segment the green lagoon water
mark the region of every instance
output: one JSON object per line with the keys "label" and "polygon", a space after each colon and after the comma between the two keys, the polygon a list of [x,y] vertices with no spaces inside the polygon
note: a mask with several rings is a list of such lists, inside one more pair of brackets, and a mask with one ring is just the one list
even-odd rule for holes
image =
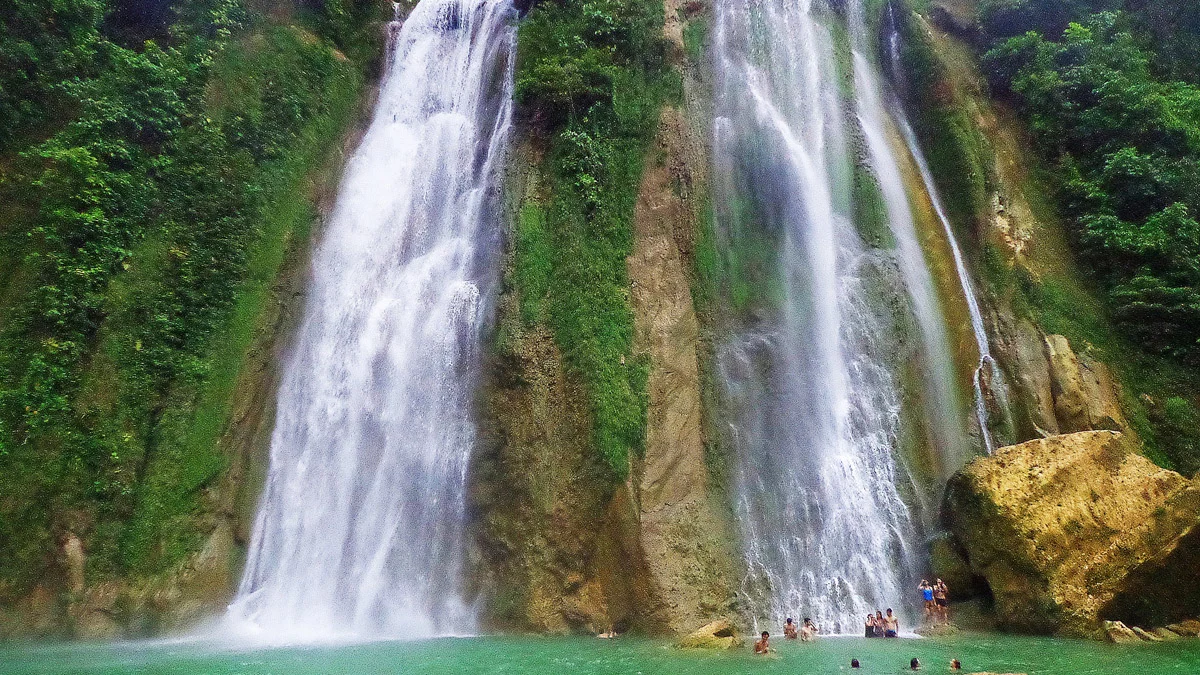
{"label": "green lagoon water", "polygon": [[542,674],[675,673],[716,674],[739,673],[850,673],[849,659],[859,657],[866,674],[907,672],[908,660],[915,656],[925,664],[921,672],[948,672],[948,661],[955,656],[964,663],[964,673],[983,671],[1037,674],[1156,675],[1167,673],[1200,673],[1200,641],[1155,645],[1117,646],[1089,642],[983,634],[966,634],[936,639],[870,640],[855,638],[825,638],[813,644],[779,643],[777,655],[756,658],[746,650],[716,654],[678,651],[663,641],[625,638],[610,641],[587,638],[484,637],[302,648],[252,649],[217,648],[210,643],[155,643],[8,645],[0,647],[0,673],[54,675],[71,673],[236,674],[274,674],[357,673],[454,674],[527,673]]}

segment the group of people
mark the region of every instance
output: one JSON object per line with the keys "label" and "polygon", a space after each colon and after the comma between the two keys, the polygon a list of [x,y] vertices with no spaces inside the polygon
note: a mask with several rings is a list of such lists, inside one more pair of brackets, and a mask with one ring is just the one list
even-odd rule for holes
{"label": "group of people", "polygon": [[[948,623],[948,605],[949,589],[943,580],[939,578],[932,584],[926,579],[922,579],[918,589],[922,594],[927,621],[932,622],[937,619],[944,623]],[[877,610],[874,614],[867,614],[864,625],[864,634],[866,638],[898,638],[900,629],[899,618],[894,614],[893,609],[887,608],[886,613]],[[820,631],[810,618],[805,618],[799,629],[792,618],[787,618],[784,627],[784,635],[786,639],[799,639],[803,641],[809,641],[815,638]],[[754,653],[765,654],[769,652],[769,632],[763,631],[759,640],[754,643]],[[913,659],[913,671],[919,666],[917,660]],[[956,659],[952,664],[952,669],[957,663]]]}
{"label": "group of people", "polygon": [[948,623],[948,599],[949,591],[947,585],[939,577],[933,585],[926,579],[922,579],[918,589],[922,594],[926,618],[929,623],[939,619],[941,623]]}
{"label": "group of people", "polygon": [[[785,639],[807,641],[813,640],[820,632],[816,624],[809,617],[804,619],[802,624],[799,628],[790,616],[786,621],[784,627],[784,633]],[[762,631],[759,640],[754,643],[754,654],[765,654],[770,652],[769,639],[770,635],[768,631]]]}
{"label": "group of people", "polygon": [[[961,671],[961,662],[956,658],[951,660],[949,666],[951,671]],[[920,660],[914,657],[910,661],[910,670],[915,671],[922,669],[921,668]],[[861,664],[859,659],[855,658],[851,660],[851,669],[861,669]]]}
{"label": "group of people", "polygon": [[899,631],[899,619],[894,614],[892,609],[888,608],[885,615],[880,611],[876,611],[875,615],[867,614],[864,627],[865,638],[894,638],[898,637]]}
{"label": "group of people", "polygon": [[809,618],[804,618],[802,626],[798,629],[792,618],[786,618],[784,629],[784,635],[786,639],[799,639],[803,641],[809,641],[815,638],[819,634],[819,630],[815,623]]}

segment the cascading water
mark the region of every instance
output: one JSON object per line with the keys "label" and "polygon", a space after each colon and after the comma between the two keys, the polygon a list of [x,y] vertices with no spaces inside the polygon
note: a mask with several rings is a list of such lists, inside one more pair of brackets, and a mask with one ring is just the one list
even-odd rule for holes
{"label": "cascading water", "polygon": [[[908,149],[916,164],[926,191],[951,248],[956,273],[966,300],[971,326],[979,354],[979,361],[973,375],[974,402],[982,443],[986,452],[991,455],[995,449],[986,395],[989,391],[996,397],[1000,410],[1008,411],[1006,390],[998,364],[991,354],[990,344],[979,303],[950,219],[943,203],[924,153],[901,105],[892,105],[895,118]],[[903,72],[900,52],[901,38],[893,4],[888,3],[888,39],[890,64],[894,77],[901,77]],[[985,370],[988,376],[985,383]]]}
{"label": "cascading water", "polygon": [[926,398],[923,411],[928,418],[941,464],[941,473],[947,478],[969,460],[969,449],[960,421],[960,405],[955,382],[955,370],[945,326],[945,318],[940,307],[933,279],[918,238],[913,212],[903,180],[899,161],[889,140],[887,126],[890,116],[884,106],[880,79],[867,54],[867,32],[861,0],[850,0],[847,7],[856,96],[856,114],[865,139],[871,167],[881,189],[891,231],[895,238],[898,261],[922,340],[925,373],[924,382]]}
{"label": "cascading water", "polygon": [[912,483],[894,454],[900,442],[901,411],[900,388],[889,362],[890,315],[876,306],[874,290],[895,265],[888,253],[865,247],[853,223],[852,184],[854,173],[830,13],[808,0],[735,0],[718,4],[715,44],[718,80],[714,141],[717,233],[725,250],[737,246],[749,228],[770,233],[779,252],[772,308],[755,310],[732,339],[719,348],[717,360],[735,453],[736,506],[748,572],[747,590],[756,620],[773,623],[785,616],[811,616],[828,632],[858,632],[866,612],[893,605],[899,612],[922,556],[916,547],[918,525],[901,495],[901,485]]}
{"label": "cascading water", "polygon": [[482,334],[491,315],[502,236],[498,187],[511,118],[514,12],[509,0],[421,0],[397,34],[372,122],[345,173],[334,212],[315,255],[305,317],[282,379],[268,475],[240,588],[227,616],[234,625],[269,640],[290,641],[421,636],[472,631],[475,615],[461,589],[465,475],[475,435],[470,415]]}

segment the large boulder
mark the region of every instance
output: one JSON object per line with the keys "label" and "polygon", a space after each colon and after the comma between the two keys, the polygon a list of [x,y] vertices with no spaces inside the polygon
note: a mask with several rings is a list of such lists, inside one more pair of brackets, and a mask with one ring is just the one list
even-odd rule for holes
{"label": "large boulder", "polygon": [[1200,484],[1154,465],[1146,458],[1131,451],[1118,432],[1094,431],[1045,438],[998,450],[993,456],[976,459],[949,481],[943,515],[974,574],[985,579],[994,597],[998,622],[1002,627],[1029,632],[1102,637],[1104,619],[1120,620],[1130,625],[1155,627],[1195,616],[1200,598],[1200,581],[1194,571],[1200,560]]}
{"label": "large boulder", "polygon": [[731,649],[743,646],[744,643],[738,635],[735,626],[726,618],[709,623],[679,640],[677,646],[684,649],[709,649],[720,650]]}

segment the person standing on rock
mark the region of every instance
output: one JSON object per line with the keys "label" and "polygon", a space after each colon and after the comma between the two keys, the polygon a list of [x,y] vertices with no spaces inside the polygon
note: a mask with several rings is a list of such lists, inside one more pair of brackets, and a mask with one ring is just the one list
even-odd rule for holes
{"label": "person standing on rock", "polygon": [[937,611],[940,616],[943,623],[948,623],[948,587],[942,579],[938,578],[933,589],[933,595]]}
{"label": "person standing on rock", "polygon": [[935,600],[935,589],[926,579],[922,579],[918,589],[922,594],[925,612],[927,621],[931,623],[937,610]]}
{"label": "person standing on rock", "polygon": [[769,653],[770,649],[768,641],[769,639],[769,632],[763,631],[761,634],[761,640],[754,642],[754,652],[756,655]]}

